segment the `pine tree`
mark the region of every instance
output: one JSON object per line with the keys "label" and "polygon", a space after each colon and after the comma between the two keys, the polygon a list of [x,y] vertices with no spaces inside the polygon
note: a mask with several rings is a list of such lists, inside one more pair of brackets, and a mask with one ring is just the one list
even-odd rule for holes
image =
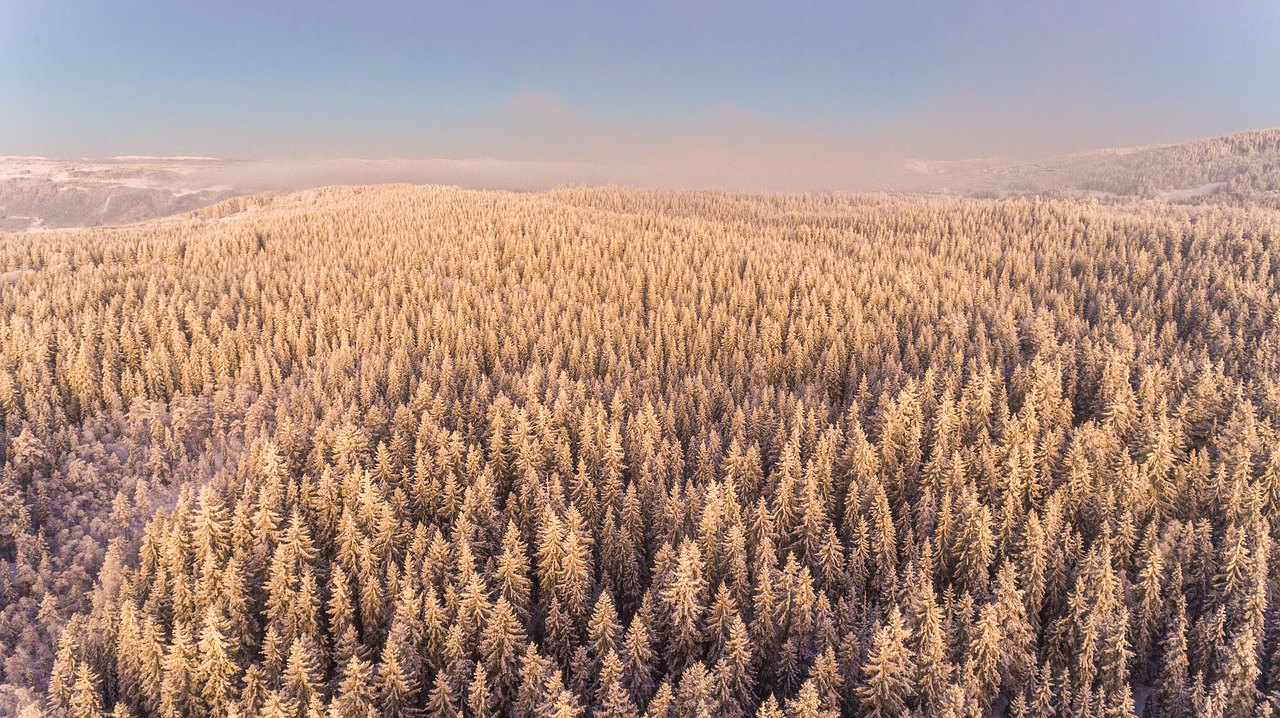
{"label": "pine tree", "polygon": [[529,563],[524,543],[515,522],[509,522],[502,543],[502,552],[498,560],[497,571],[495,578],[501,598],[506,600],[527,628],[530,617],[530,606],[531,584],[529,578]]}
{"label": "pine tree", "polygon": [[669,681],[663,681],[656,691],[646,710],[645,715],[646,718],[671,718],[673,711],[674,695]]}
{"label": "pine tree", "polygon": [[754,571],[755,583],[752,600],[753,616],[750,631],[756,646],[757,656],[766,655],[775,650],[778,637],[780,602],[774,580],[774,575],[777,571],[776,560],[771,543],[766,539],[757,556],[757,565]]}
{"label": "pine tree", "polygon": [[231,697],[238,670],[230,659],[223,631],[224,623],[223,617],[214,605],[210,605],[206,612],[205,621],[198,645],[199,663],[196,669],[196,680],[204,706],[209,715],[218,716],[224,715],[231,709]]}
{"label": "pine tree", "polygon": [[483,664],[477,664],[467,690],[467,701],[468,715],[472,718],[491,718],[495,713],[493,708],[489,685],[489,679]]}
{"label": "pine tree", "polygon": [[675,696],[674,708],[678,715],[699,716],[705,717],[713,715],[717,709],[715,701],[713,679],[704,663],[695,660],[681,675]]}
{"label": "pine tree", "polygon": [[639,706],[647,704],[652,696],[655,688],[654,674],[655,664],[655,654],[652,643],[652,635],[648,627],[645,612],[636,612],[627,631],[623,648],[624,681],[635,704]]}
{"label": "pine tree", "polygon": [[69,707],[73,689],[76,679],[77,664],[76,653],[78,649],[75,626],[74,624],[64,629],[59,639],[59,649],[53,665],[53,669],[49,681],[49,695],[58,706]]}
{"label": "pine tree", "polygon": [[917,692],[921,705],[927,708],[939,706],[950,684],[953,669],[948,656],[948,650],[942,624],[942,614],[931,588],[922,584],[915,591],[910,609],[912,632],[908,644],[914,655],[917,668]]}
{"label": "pine tree", "polygon": [[376,718],[378,712],[375,708],[377,695],[373,681],[373,671],[369,663],[358,657],[352,657],[344,668],[334,704],[339,715],[352,718]]}
{"label": "pine tree", "polygon": [[610,650],[603,658],[601,663],[599,696],[598,700],[599,708],[595,714],[601,718],[639,718],[639,713],[622,681],[623,666],[617,655],[616,651]]}
{"label": "pine tree", "polygon": [[990,510],[978,500],[976,493],[971,487],[966,487],[962,495],[959,510],[957,531],[951,553],[956,559],[957,585],[975,593],[985,592],[989,579],[988,573],[995,541],[991,527],[992,523]]}
{"label": "pine tree", "polygon": [[256,716],[263,709],[268,699],[269,690],[263,678],[262,673],[258,665],[250,665],[245,671],[243,678],[243,687],[240,692],[239,700],[236,704],[235,709],[240,716]]}
{"label": "pine tree", "polygon": [[1027,618],[1023,592],[1017,586],[1015,568],[1006,562],[997,573],[994,608],[996,619],[1000,627],[1003,645],[1000,671],[1002,687],[1011,691],[1021,685],[1032,664],[1035,640],[1034,632]]}
{"label": "pine tree", "polygon": [[1157,625],[1164,612],[1162,573],[1164,569],[1163,555],[1157,538],[1154,533],[1155,525],[1153,521],[1147,537],[1144,541],[1147,545],[1144,562],[1139,572],[1136,587],[1137,599],[1133,621],[1136,630],[1134,639],[1135,663],[1140,666],[1147,665],[1153,652],[1153,643],[1156,637]]}
{"label": "pine tree", "polygon": [[587,637],[593,659],[597,668],[605,655],[620,648],[622,633],[614,603],[607,589],[598,597],[590,620],[588,624]]}
{"label": "pine tree", "polygon": [[397,641],[389,640],[383,650],[376,678],[376,703],[379,707],[382,718],[414,718],[418,688],[415,675],[405,670],[402,665]]}
{"label": "pine tree", "polygon": [[[785,713],[788,718],[836,718],[838,712],[823,707],[817,687],[814,681],[810,680],[805,682],[796,696],[787,702]],[[878,710],[870,707],[868,715],[875,716],[886,715]],[[896,713],[888,713],[887,715],[901,715],[905,709],[905,705],[902,710]]]}
{"label": "pine tree", "polygon": [[877,579],[888,590],[891,586],[898,562],[896,531],[888,499],[883,486],[877,486],[872,506],[872,557]]}
{"label": "pine tree", "polygon": [[837,711],[841,703],[841,690],[844,680],[839,668],[833,647],[828,644],[818,655],[814,663],[811,674],[811,678],[818,693],[821,705],[828,710]]}
{"label": "pine tree", "polygon": [[174,626],[172,641],[164,657],[160,707],[162,717],[173,718],[194,714],[198,709],[195,699],[199,694],[199,688],[196,682],[195,669],[196,651],[191,640],[189,627],[183,623]]}
{"label": "pine tree", "polygon": [[712,657],[718,658],[722,655],[729,633],[732,622],[738,615],[737,604],[722,582],[717,590],[708,613],[706,626],[710,647],[710,653]]}
{"label": "pine tree", "polygon": [[757,718],[784,718],[784,714],[778,706],[776,698],[772,695],[768,695],[762,703],[755,714]]}
{"label": "pine tree", "polygon": [[68,711],[71,718],[100,718],[103,711],[102,701],[98,691],[98,677],[85,661],[77,664],[74,683],[71,689]]}
{"label": "pine tree", "polygon": [[741,618],[735,614],[730,625],[729,636],[726,642],[723,654],[717,664],[715,673],[718,701],[722,710],[728,715],[748,715],[755,704],[754,696],[753,655],[747,629]]}
{"label": "pine tree", "polygon": [[669,648],[671,655],[671,663],[677,670],[681,670],[695,659],[702,637],[702,617],[705,607],[706,582],[703,576],[703,561],[696,543],[688,539],[681,544],[677,565],[670,582],[664,589],[661,596],[670,620],[671,642]]}
{"label": "pine tree", "polygon": [[562,674],[559,670],[549,669],[543,673],[544,677],[543,685],[538,692],[544,699],[530,707],[531,714],[550,716],[557,718],[576,718],[582,714],[583,708],[573,693],[565,688]]}
{"label": "pine tree", "polygon": [[566,517],[566,532],[564,541],[560,580],[558,590],[571,617],[576,621],[584,617],[593,582],[592,540],[583,520],[577,509],[570,507]]}
{"label": "pine tree", "polygon": [[520,678],[519,655],[526,638],[515,612],[505,598],[499,598],[483,633],[480,649],[489,679],[493,687],[493,703],[495,711],[501,712],[507,710],[515,698]]}
{"label": "pine tree", "polygon": [[439,671],[436,675],[433,686],[429,693],[426,704],[425,713],[426,718],[457,718],[459,714],[457,705],[445,671]]}
{"label": "pine tree", "polygon": [[989,705],[998,691],[1006,656],[1004,626],[1001,625],[999,612],[995,604],[987,604],[981,611],[970,642],[964,667],[964,672],[973,693],[984,705]]}
{"label": "pine tree", "polygon": [[1222,709],[1225,715],[1253,715],[1261,695],[1256,686],[1261,673],[1257,662],[1258,646],[1251,627],[1246,625],[1232,637],[1226,648],[1226,653],[1219,681],[1222,697]]}
{"label": "pine tree", "polygon": [[306,710],[313,700],[322,696],[324,679],[319,652],[314,646],[314,640],[304,635],[293,643],[285,670],[281,680],[281,693],[287,709],[292,715]]}
{"label": "pine tree", "polygon": [[551,672],[551,661],[538,653],[536,646],[530,645],[523,655],[520,670],[520,682],[512,712],[517,718],[531,718],[537,715],[542,706],[548,704],[547,682]]}
{"label": "pine tree", "polygon": [[1187,656],[1187,616],[1181,596],[1175,597],[1174,610],[1165,634],[1164,651],[1160,669],[1160,688],[1156,695],[1159,714],[1163,717],[1183,717],[1190,714],[1190,687],[1189,666]]}
{"label": "pine tree", "polygon": [[445,608],[441,605],[435,586],[427,588],[423,604],[423,622],[422,626],[423,642],[425,650],[425,662],[429,667],[437,669],[444,664],[444,647],[448,629]]}
{"label": "pine tree", "polygon": [[891,609],[882,626],[876,631],[863,669],[866,679],[858,691],[862,707],[869,716],[891,716],[902,715],[915,691],[913,680],[916,671],[911,650],[907,646],[908,634],[900,611],[895,604]]}
{"label": "pine tree", "polygon": [[543,644],[550,656],[556,659],[562,667],[566,666],[570,663],[574,649],[573,644],[575,633],[572,617],[558,598],[553,598],[544,620],[544,633]]}
{"label": "pine tree", "polygon": [[454,625],[462,628],[464,639],[464,645],[468,652],[480,646],[482,629],[489,621],[491,607],[485,595],[485,589],[478,574],[472,574],[458,595],[457,608]]}

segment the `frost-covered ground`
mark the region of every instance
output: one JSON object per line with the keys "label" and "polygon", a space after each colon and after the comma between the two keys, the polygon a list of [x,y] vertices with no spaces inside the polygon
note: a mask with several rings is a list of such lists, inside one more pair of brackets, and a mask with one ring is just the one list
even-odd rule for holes
{"label": "frost-covered ground", "polygon": [[107,160],[57,160],[35,157],[2,157],[0,161],[0,230],[29,231],[52,228],[122,224],[195,209],[240,193],[233,187],[208,181],[206,177],[245,163],[204,158],[118,158]]}

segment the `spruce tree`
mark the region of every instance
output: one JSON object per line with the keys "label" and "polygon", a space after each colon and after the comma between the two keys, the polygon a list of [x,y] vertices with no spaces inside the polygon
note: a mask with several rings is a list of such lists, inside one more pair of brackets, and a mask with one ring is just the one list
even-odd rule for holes
{"label": "spruce tree", "polygon": [[916,671],[913,654],[907,645],[908,634],[900,611],[895,604],[890,610],[883,624],[875,633],[862,671],[866,677],[858,692],[862,708],[868,715],[877,717],[902,715],[907,710],[907,703],[915,694],[914,676]]}
{"label": "spruce tree", "polygon": [[377,693],[373,680],[373,670],[369,663],[358,657],[352,657],[342,669],[342,676],[334,703],[339,715],[355,718],[374,718],[378,717],[377,702]]}

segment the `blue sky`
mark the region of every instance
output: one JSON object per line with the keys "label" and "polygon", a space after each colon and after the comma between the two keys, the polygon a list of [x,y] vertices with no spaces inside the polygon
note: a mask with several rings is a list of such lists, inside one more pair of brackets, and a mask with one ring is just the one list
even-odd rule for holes
{"label": "blue sky", "polygon": [[304,159],[344,157],[472,158],[567,162],[634,162],[678,152],[714,158],[752,156],[1030,157],[1094,147],[1178,141],[1280,124],[1280,3],[1267,0],[1216,3],[1096,1],[891,3],[757,2],[382,2],[239,2],[0,0],[0,153],[92,158],[128,154]]}

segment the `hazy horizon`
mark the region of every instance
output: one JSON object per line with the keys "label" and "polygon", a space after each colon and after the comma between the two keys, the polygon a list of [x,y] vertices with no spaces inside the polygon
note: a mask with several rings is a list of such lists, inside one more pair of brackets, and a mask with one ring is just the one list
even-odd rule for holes
{"label": "hazy horizon", "polygon": [[234,2],[196,9],[142,1],[119,6],[85,1],[0,6],[0,154],[72,158],[201,156],[303,162],[338,160],[485,161],[521,166],[596,168],[608,175],[675,185],[707,184],[701,178],[765,177],[818,187],[847,184],[860,173],[883,171],[878,163],[904,159],[1038,158],[1096,148],[1172,143],[1280,125],[1280,94],[1256,91],[1280,82],[1280,5],[1246,1],[1226,10],[1187,3],[1048,3],[1029,7],[992,1],[942,9],[912,2],[893,8],[847,8],[827,3],[656,5],[640,9],[570,3],[551,9],[506,2],[480,8],[448,1],[426,10],[400,5],[355,9],[334,3],[254,5]]}

